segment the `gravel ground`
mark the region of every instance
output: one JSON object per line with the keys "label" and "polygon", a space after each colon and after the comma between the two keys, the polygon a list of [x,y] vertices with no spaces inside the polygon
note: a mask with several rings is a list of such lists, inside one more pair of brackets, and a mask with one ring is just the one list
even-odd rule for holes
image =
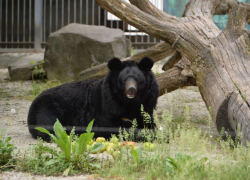
{"label": "gravel ground", "polygon": [[[28,131],[27,122],[27,117],[28,111],[31,101],[23,99],[23,97],[29,95],[30,91],[32,88],[32,81],[23,81],[11,82],[7,80],[8,76],[8,69],[0,69],[0,119],[1,125],[0,130],[6,129],[6,136],[12,137],[12,141],[18,149],[22,151],[26,149],[31,145],[36,143],[36,140],[32,138]],[[177,108],[176,113],[178,115],[184,115],[185,113],[184,107],[187,105],[189,107],[191,119],[195,121],[202,129],[207,129],[207,125],[199,123],[207,120],[209,115],[205,105],[201,97],[199,92],[195,86],[191,88],[181,89],[163,96],[159,97],[158,101],[157,110],[157,114],[161,114],[166,109]],[[10,171],[12,172],[6,172],[0,173],[0,179],[22,180],[39,179],[45,180],[60,179],[96,179],[92,176],[84,175],[73,177],[51,177],[31,175],[27,173],[25,173]],[[214,134],[217,134],[214,125],[213,128]],[[182,106],[179,108],[177,107]]]}
{"label": "gravel ground", "polygon": [[[18,172],[14,172],[12,171],[10,172],[5,172],[2,174],[0,174],[0,179],[5,180],[77,180],[84,180],[97,179],[93,177],[95,176],[89,175],[71,176],[69,177],[53,177],[43,176],[31,175],[27,173]],[[100,179],[100,180],[105,178],[97,178]]]}

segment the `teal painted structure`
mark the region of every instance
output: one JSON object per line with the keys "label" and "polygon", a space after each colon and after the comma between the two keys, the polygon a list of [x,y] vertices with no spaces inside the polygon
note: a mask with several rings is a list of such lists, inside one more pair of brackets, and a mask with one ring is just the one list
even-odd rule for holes
{"label": "teal painted structure", "polygon": [[[169,14],[179,17],[181,17],[186,5],[189,1],[190,0],[164,0],[164,11],[168,13]],[[215,15],[213,18],[214,21],[218,28],[222,30],[223,29],[226,27],[228,20],[228,15]],[[240,2],[249,3],[250,5],[250,0],[237,0]],[[249,30],[250,30],[250,26],[247,22],[246,24],[246,28]]]}

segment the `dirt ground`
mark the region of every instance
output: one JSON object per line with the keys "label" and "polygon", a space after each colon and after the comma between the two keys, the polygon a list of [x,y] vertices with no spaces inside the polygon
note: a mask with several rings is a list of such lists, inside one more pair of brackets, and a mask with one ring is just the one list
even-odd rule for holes
{"label": "dirt ground", "polygon": [[[27,116],[31,101],[24,99],[21,97],[29,95],[30,91],[32,88],[32,81],[20,81],[12,82],[8,81],[8,69],[0,69],[0,130],[6,129],[5,135],[12,137],[12,142],[16,147],[22,151],[26,149],[31,145],[36,143],[36,140],[32,138],[28,131],[27,122]],[[167,110],[171,110],[172,109],[175,113],[175,117],[177,118],[185,115],[185,106],[189,107],[190,114],[193,125],[198,126],[204,129],[207,129],[207,121],[209,121],[209,114],[197,88],[195,87],[189,87],[187,88],[178,90],[174,92],[166,94],[166,95],[159,97],[156,111],[158,115]],[[33,176],[29,175],[31,174],[16,172],[4,172],[2,175],[0,172],[0,179],[42,179],[46,180],[55,179],[93,179],[92,177],[83,175],[84,176],[72,177],[55,177]],[[214,134],[215,136],[217,134],[214,126],[212,126]]]}

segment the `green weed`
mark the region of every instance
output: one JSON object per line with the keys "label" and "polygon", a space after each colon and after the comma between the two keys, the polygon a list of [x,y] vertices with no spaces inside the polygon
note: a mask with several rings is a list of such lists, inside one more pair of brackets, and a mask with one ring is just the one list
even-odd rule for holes
{"label": "green weed", "polygon": [[199,92],[199,90],[197,86],[189,86],[185,87],[185,89],[194,91],[195,92]]}
{"label": "green weed", "polygon": [[[147,151],[142,148],[139,148],[128,151],[121,150],[121,157],[112,162],[108,161],[103,162],[102,166],[103,168],[98,172],[101,176],[109,179],[114,177],[117,179],[121,178],[126,179],[169,179],[167,178],[176,179],[237,179],[237,177],[234,173],[238,174],[241,179],[248,179],[247,169],[250,156],[248,148],[242,145],[241,141],[232,141],[231,137],[227,136],[226,140],[222,139],[225,133],[223,131],[218,139],[212,139],[201,131],[201,129],[193,127],[189,123],[191,119],[188,106],[185,111],[185,118],[182,123],[181,123],[174,127],[173,116],[170,112],[166,111],[161,118],[155,114],[155,119],[158,125],[160,119],[162,120],[161,125],[162,129],[156,129],[156,134],[157,138],[154,141],[155,149],[152,151]],[[243,171],[243,173],[235,172],[236,170],[240,171],[239,164]],[[236,139],[241,139],[241,133],[238,131],[239,137]]]}
{"label": "green weed", "polygon": [[39,82],[33,82],[31,92],[30,90],[30,95],[26,97],[29,100],[33,101],[38,95],[47,90],[56,86],[58,86],[62,84],[61,82],[56,80],[51,80],[53,81]]}
{"label": "green weed", "polygon": [[93,151],[97,151],[103,148],[103,144],[97,143],[87,152],[87,146],[92,139],[95,133],[91,132],[93,121],[90,122],[86,130],[87,132],[80,135],[79,137],[75,135],[73,128],[69,136],[58,120],[54,125],[54,129],[55,135],[49,133],[46,129],[38,127],[36,129],[47,134],[51,137],[52,141],[56,143],[57,148],[52,146],[46,145],[41,141],[30,151],[25,153],[23,158],[19,164],[19,170],[26,171],[37,174],[56,175],[62,174],[65,176],[76,173],[81,172],[87,172],[92,171],[96,168],[100,167],[97,163],[93,163],[94,161],[89,157],[89,153]]}
{"label": "green weed", "polygon": [[32,66],[31,68],[33,69],[32,72],[32,78],[33,82],[35,82],[35,78],[44,79],[45,79],[46,75],[46,73],[43,68],[44,61],[42,61],[38,62],[34,61],[29,62],[33,65]]}
{"label": "green weed", "polygon": [[9,99],[10,96],[11,98],[11,93],[9,92],[4,88],[0,88],[0,98],[4,98]]}
{"label": "green weed", "polygon": [[201,124],[208,125],[209,123],[209,122],[208,118],[204,117],[199,118],[201,117],[196,117],[192,119],[192,122],[197,124]]}
{"label": "green weed", "polygon": [[13,166],[13,151],[17,148],[14,146],[15,145],[10,143],[11,137],[5,137],[4,133],[5,131],[6,130],[2,130],[0,136],[0,170],[4,170],[8,168]]}
{"label": "green weed", "polygon": [[[63,155],[68,162],[77,162],[80,156],[83,155],[84,151],[85,151],[87,146],[94,136],[94,135],[93,131],[91,134],[91,130],[93,125],[94,120],[90,122],[86,130],[87,132],[80,135],[80,137],[75,136],[74,129],[74,127],[72,130],[69,136],[67,134],[63,127],[58,120],[55,122],[54,127],[55,136],[45,129],[40,127],[34,128],[42,132],[47,134],[51,137],[52,141],[56,143],[57,145],[61,150]],[[103,148],[101,143],[96,143],[92,150],[90,151],[98,151],[98,150]],[[53,160],[51,160],[52,165],[53,164]]]}
{"label": "green weed", "polygon": [[191,98],[193,99],[185,99],[184,102],[185,103],[200,102],[201,102],[201,100],[196,98]]}
{"label": "green weed", "polygon": [[[34,174],[51,176],[54,175],[62,175],[62,174],[67,168],[71,168],[71,173],[74,173],[74,168],[73,164],[66,161],[62,156],[57,148],[53,146],[46,144],[41,140],[40,139],[37,143],[37,144],[26,150],[25,151],[23,155],[19,160],[17,164],[17,170],[19,171],[28,172]],[[50,162],[53,161],[53,163]]]}
{"label": "green weed", "polygon": [[136,55],[136,50],[135,52],[134,47],[131,47],[131,55],[132,57],[135,53]]}

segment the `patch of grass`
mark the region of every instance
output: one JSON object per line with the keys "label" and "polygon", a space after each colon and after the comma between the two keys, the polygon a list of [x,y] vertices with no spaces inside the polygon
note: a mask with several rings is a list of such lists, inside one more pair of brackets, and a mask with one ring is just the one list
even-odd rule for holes
{"label": "patch of grass", "polygon": [[13,151],[17,148],[14,146],[15,145],[10,143],[11,139],[11,137],[5,137],[5,130],[1,130],[0,139],[0,170],[4,170],[8,169],[13,166],[14,162],[13,155]]}
{"label": "patch of grass", "polygon": [[199,90],[197,86],[189,86],[185,87],[185,89],[194,91],[195,92],[199,92]]}
{"label": "patch of grass", "polygon": [[12,82],[13,81],[11,77],[8,77],[6,80],[10,82]]}
{"label": "patch of grass", "polygon": [[201,102],[201,100],[197,98],[194,98],[190,99],[185,99],[184,102],[185,103],[200,102]]}
{"label": "patch of grass", "polygon": [[[179,123],[183,123],[186,117],[186,110],[185,110],[188,103],[197,102],[201,102],[201,100],[197,98],[187,99],[186,98],[188,97],[184,97],[184,96],[179,89],[176,94],[175,92],[172,96],[172,98],[166,94],[165,95],[166,98],[169,106],[166,107],[166,110],[163,111],[163,115],[167,111],[173,115],[173,122],[177,124]],[[206,112],[204,115],[200,116],[197,114],[193,113],[191,114],[190,115],[190,123],[192,123],[208,125],[209,114],[206,115]],[[202,107],[198,106],[198,109],[196,109],[192,108],[192,112],[200,112],[203,110]],[[189,88],[196,88],[197,90],[197,87],[186,87]]]}
{"label": "patch of grass", "polygon": [[[226,134],[226,140],[221,136],[227,133],[223,132],[218,139],[214,139],[202,132],[201,129],[193,127],[190,123],[189,107],[185,107],[185,118],[182,123],[175,124],[172,113],[167,111],[160,116],[154,115],[156,123],[161,125],[162,129],[155,129],[156,138],[144,138],[154,144],[154,148],[150,151],[145,149],[141,142],[136,144],[140,148],[132,149],[124,147],[120,149],[118,158],[99,161],[98,158],[94,160],[88,156],[84,155],[88,151],[84,151],[83,155],[77,157],[77,161],[73,160],[73,156],[65,157],[66,153],[51,144],[46,144],[40,141],[23,155],[17,162],[17,170],[36,174],[47,175],[73,175],[83,173],[93,173],[98,174],[102,177],[109,179],[169,179],[228,179],[248,179],[248,173],[250,156],[249,149],[240,143],[241,136],[240,129],[236,141],[232,141],[231,137]],[[74,140],[67,136],[64,141],[70,143],[62,146],[64,148],[68,146],[72,147]],[[126,132],[119,135],[120,141],[126,136],[131,137]],[[97,163],[99,168],[90,166],[91,163]],[[143,114],[146,118],[147,122],[147,114]]]}
{"label": "patch of grass", "polygon": [[5,88],[0,88],[0,94],[1,100],[2,98],[9,99],[9,98],[11,95],[10,91],[9,93]]}
{"label": "patch of grass", "polygon": [[192,120],[193,124],[194,123],[208,125],[209,124],[208,119],[209,118],[203,117],[199,118],[201,117],[197,117],[193,119]]}
{"label": "patch of grass", "polygon": [[60,81],[56,80],[51,80],[53,81],[44,81],[46,82],[40,81],[34,82],[32,85],[32,90],[30,91],[30,95],[29,95],[24,98],[32,101],[40,94],[46,90],[47,90],[54,87],[58,86],[62,84]]}
{"label": "patch of grass", "polygon": [[157,71],[155,72],[153,72],[156,77],[157,75],[161,73]]}
{"label": "patch of grass", "polygon": [[[11,89],[5,88],[4,87],[0,88],[0,99],[7,100],[7,101],[10,100],[16,99],[20,100],[24,99],[32,101],[41,93],[44,91],[54,87],[62,84],[60,81],[56,80],[50,80],[52,81],[44,80],[36,80],[38,81],[33,81],[31,90],[27,90],[31,88],[24,88],[24,87]],[[29,83],[25,84],[26,83],[22,82],[19,84],[22,86],[30,86],[30,84]],[[15,90],[21,91],[22,92],[18,94]]]}
{"label": "patch of grass", "polygon": [[51,176],[49,175],[62,175],[62,172],[66,170],[67,168],[72,166],[71,164],[66,161],[66,160],[61,158],[60,161],[58,158],[58,162],[53,164],[49,164],[48,162],[55,157],[58,157],[59,152],[58,149],[50,145],[45,144],[42,140],[39,140],[36,145],[33,146],[26,150],[17,163],[17,170],[19,171],[28,172],[34,174]]}
{"label": "patch of grass", "polygon": [[[233,142],[229,135],[225,141],[221,135],[218,139],[212,139],[208,136],[204,135],[200,129],[188,125],[188,109],[187,107],[184,123],[177,125],[175,129],[171,128],[171,124],[173,120],[171,115],[165,115],[164,124],[161,124],[164,130],[156,130],[157,137],[154,141],[155,149],[153,152],[142,151],[140,159],[136,164],[132,157],[128,158],[130,156],[127,151],[121,152],[122,156],[114,161],[108,161],[102,162],[102,170],[98,171],[101,177],[110,178],[114,177],[126,179],[169,179],[167,178],[176,179],[237,179],[237,175],[239,175],[240,179],[248,179],[247,167],[249,167],[248,162],[250,155],[248,148],[244,146],[238,141]],[[167,136],[169,141],[162,141],[162,137],[166,139]],[[241,175],[241,168],[243,169],[243,173]]]}

